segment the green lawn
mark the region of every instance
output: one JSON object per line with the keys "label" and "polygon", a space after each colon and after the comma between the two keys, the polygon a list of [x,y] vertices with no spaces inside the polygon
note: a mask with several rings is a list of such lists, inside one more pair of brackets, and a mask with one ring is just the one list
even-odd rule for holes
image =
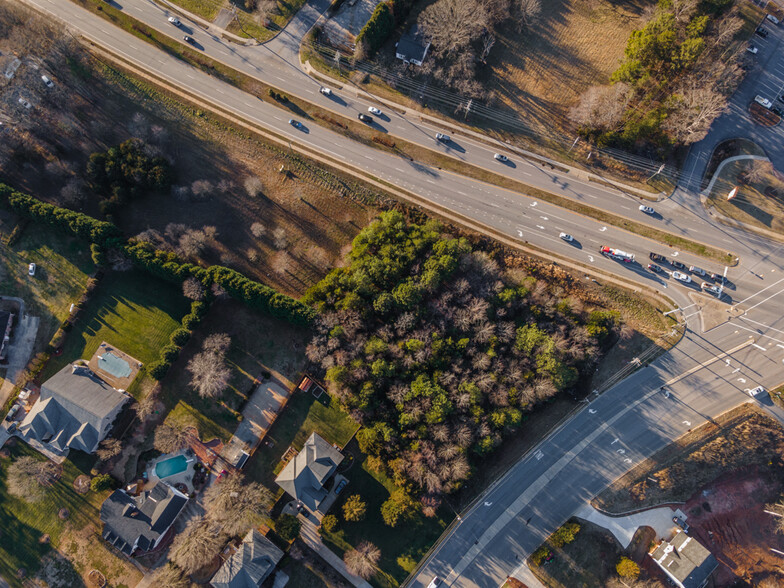
{"label": "green lawn", "polygon": [[[73,489],[73,480],[82,473],[69,459],[63,463],[63,475],[59,481],[46,491],[45,497],[39,503],[29,503],[7,494],[5,471],[13,459],[25,455],[32,455],[40,459],[45,459],[25,444],[19,443],[12,449],[11,458],[0,459],[0,574],[14,586],[23,586],[16,576],[17,569],[26,568],[28,576],[32,576],[38,568],[41,558],[53,548],[62,550],[60,539],[67,527],[72,526],[79,530],[89,524],[98,525],[98,509],[109,492],[97,493],[91,491],[84,495],[77,494]],[[58,517],[60,508],[66,508],[71,514],[65,522]],[[45,534],[50,535],[50,544],[41,543],[40,538]]]}
{"label": "green lawn", "polygon": [[79,316],[73,330],[68,334],[61,356],[52,357],[41,376],[45,380],[67,364],[79,358],[89,359],[98,348],[101,342],[105,341],[146,364],[157,359],[160,347],[168,343],[170,335],[179,325],[181,319],[189,309],[188,302],[177,287],[140,271],[133,270],[128,272],[108,272],[99,284],[93,297]]}
{"label": "green lawn", "polygon": [[[90,275],[94,270],[88,247],[84,242],[63,235],[41,225],[29,224],[20,239],[12,248],[0,244],[0,293],[5,296],[21,297],[25,302],[28,314],[41,317],[38,336],[39,348],[48,342],[62,320],[68,316],[70,304],[80,296]],[[16,219],[4,210],[0,215],[0,235],[8,234],[13,228]],[[36,276],[28,276],[28,265],[31,261],[37,264]]]}
{"label": "green lawn", "polygon": [[[340,522],[335,532],[323,536],[324,543],[340,556],[349,549],[363,541],[369,541],[377,546],[381,552],[378,572],[369,580],[372,585],[384,588],[399,586],[442,533],[453,516],[443,507],[435,518],[419,517],[416,521],[402,523],[393,529],[385,525],[380,510],[382,505],[389,497],[395,486],[389,478],[368,468],[365,456],[360,454],[356,442],[352,441],[348,449],[362,461],[353,465],[344,475],[350,480],[342,495],[342,499],[332,507],[331,514],[335,514]],[[342,515],[342,504],[345,498],[358,493],[367,504],[366,519],[358,522],[345,522]]]}
{"label": "green lawn", "polygon": [[[329,442],[344,446],[358,426],[340,406],[337,400],[325,393],[317,400],[310,394],[299,391],[294,393],[265,438],[264,442],[251,458],[245,468],[248,478],[259,481],[274,491],[278,488],[274,482],[277,467],[283,455],[290,445],[300,450],[307,438],[315,431]],[[274,442],[272,446],[266,445],[270,441]]]}

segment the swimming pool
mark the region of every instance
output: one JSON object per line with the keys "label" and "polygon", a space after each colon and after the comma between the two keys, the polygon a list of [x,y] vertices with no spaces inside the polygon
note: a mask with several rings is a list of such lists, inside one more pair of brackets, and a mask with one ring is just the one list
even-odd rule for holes
{"label": "swimming pool", "polygon": [[184,455],[179,455],[160,462],[155,465],[155,472],[159,479],[163,479],[182,472],[187,469],[187,461]]}
{"label": "swimming pool", "polygon": [[98,357],[98,367],[118,378],[126,378],[130,376],[131,372],[131,368],[128,362],[120,357],[110,352],[106,352]]}

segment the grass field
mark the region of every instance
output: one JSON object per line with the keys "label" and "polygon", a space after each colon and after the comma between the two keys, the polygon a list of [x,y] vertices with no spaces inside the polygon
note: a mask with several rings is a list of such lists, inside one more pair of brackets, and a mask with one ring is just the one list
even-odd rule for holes
{"label": "grass field", "polygon": [[[738,181],[738,176],[749,164],[749,160],[740,160],[727,163],[721,170],[706,203],[713,206],[722,214],[736,220],[761,228],[781,233],[784,228],[784,182],[772,174],[767,174],[759,180],[746,184]],[[737,195],[731,200],[727,200],[727,196],[734,187],[738,187]],[[775,189],[775,194],[766,194],[765,189]]]}
{"label": "grass field", "polygon": [[[141,574],[129,563],[108,550],[98,536],[96,541],[87,541],[90,547],[89,552],[78,553],[80,542],[83,546],[86,539],[92,539],[99,530],[98,509],[110,491],[96,493],[91,491],[82,496],[73,490],[73,480],[82,473],[69,459],[63,463],[63,474],[59,481],[47,490],[41,502],[32,504],[8,495],[5,482],[5,471],[14,458],[27,455],[44,458],[24,444],[20,443],[12,447],[11,458],[0,458],[0,557],[0,574],[14,586],[23,586],[23,582],[16,578],[18,568],[26,568],[28,578],[35,574],[43,557],[53,551],[59,551],[79,562],[76,569],[72,568],[61,571],[60,586],[77,586],[76,579],[93,568],[101,569],[113,586],[121,586],[121,578],[132,585],[141,578]],[[67,508],[70,514],[68,520],[61,520],[58,515],[60,508]],[[48,534],[50,539],[48,544],[39,541],[44,534]]]}
{"label": "grass field", "polygon": [[[60,234],[52,230],[30,224],[25,230],[20,240],[11,247],[0,245],[0,292],[5,296],[15,296],[24,299],[28,314],[41,317],[37,342],[39,349],[48,342],[61,322],[68,316],[70,304],[78,298],[94,268],[87,245],[83,242]],[[0,238],[11,232],[16,222],[16,217],[3,209],[0,213]],[[36,276],[28,277],[28,265],[31,261],[37,264]]]}
{"label": "grass field", "polygon": [[48,378],[68,363],[80,358],[89,359],[103,340],[122,350],[145,364],[157,360],[159,348],[168,343],[170,334],[179,326],[179,322],[189,308],[187,301],[177,287],[139,271],[134,270],[127,272],[110,272],[101,280],[93,298],[79,316],[73,329],[68,335],[61,355],[52,357],[41,376],[42,380]]}

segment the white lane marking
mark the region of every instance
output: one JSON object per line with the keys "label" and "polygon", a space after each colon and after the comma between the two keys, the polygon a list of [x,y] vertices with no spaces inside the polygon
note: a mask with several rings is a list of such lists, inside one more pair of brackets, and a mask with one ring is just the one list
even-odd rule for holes
{"label": "white lane marking", "polygon": [[531,203],[528,205],[531,207],[533,207],[537,206],[538,203],[535,201]]}
{"label": "white lane marking", "polygon": [[691,422],[686,420],[684,420],[683,423],[684,424],[687,426],[691,426]]}
{"label": "white lane marking", "polygon": [[759,349],[763,351],[767,351],[767,348],[764,347],[755,343],[753,343],[752,346]]}
{"label": "white lane marking", "polygon": [[744,384],[746,383],[746,379],[742,378],[737,378],[737,382],[738,381]]}
{"label": "white lane marking", "polygon": [[594,263],[594,257],[591,255],[588,256],[590,262]]}
{"label": "white lane marking", "polygon": [[604,226],[598,230],[601,232],[603,232],[607,230],[607,228],[608,227]]}

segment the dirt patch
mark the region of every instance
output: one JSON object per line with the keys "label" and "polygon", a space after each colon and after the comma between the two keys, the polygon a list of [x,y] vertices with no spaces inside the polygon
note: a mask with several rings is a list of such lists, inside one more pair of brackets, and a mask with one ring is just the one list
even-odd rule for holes
{"label": "dirt patch", "polygon": [[784,430],[774,421],[758,409],[749,404],[745,404],[716,418],[714,423],[708,423],[686,435],[645,461],[615,482],[594,499],[594,505],[608,512],[624,512],[674,502],[685,502],[699,489],[727,472],[754,465],[776,469],[784,468],[781,457],[784,452]]}
{"label": "dirt patch", "polygon": [[80,475],[73,481],[73,486],[75,491],[80,494],[86,494],[90,489],[90,477],[86,475]]}

